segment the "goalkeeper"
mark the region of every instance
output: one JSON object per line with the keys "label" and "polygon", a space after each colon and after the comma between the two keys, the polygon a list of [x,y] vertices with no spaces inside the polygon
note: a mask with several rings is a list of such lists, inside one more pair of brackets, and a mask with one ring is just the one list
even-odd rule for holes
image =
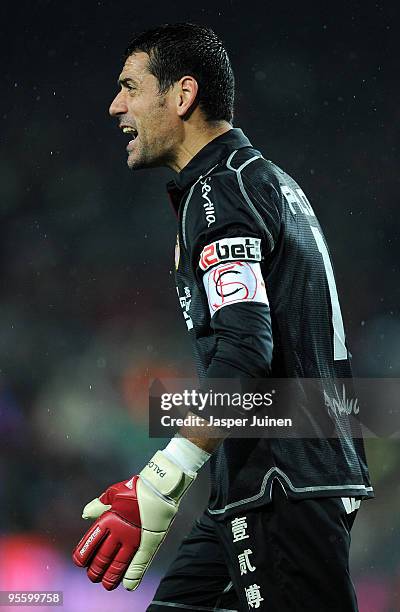
{"label": "goalkeeper", "polygon": [[[175,261],[178,298],[188,333],[191,337],[200,380],[227,379],[295,378],[300,388],[306,378],[328,379],[351,378],[350,358],[330,254],[312,205],[297,182],[253,147],[241,130],[233,127],[234,80],[230,62],[222,42],[210,29],[188,23],[160,26],[136,36],[129,45],[119,80],[120,89],[109,110],[129,139],[127,164],[132,170],[161,166],[174,170],[177,177],[166,186],[177,217]],[[350,532],[362,499],[373,497],[361,433],[346,425],[350,415],[330,411],[333,399],[314,413],[303,412],[313,429],[308,438],[224,438],[196,439],[183,429],[145,465],[141,473],[109,487],[102,495],[86,505],[83,516],[94,521],[73,552],[74,562],[87,569],[89,579],[110,590],[121,584],[128,590],[136,589],[169,528],[181,500],[205,462],[210,462],[211,493],[207,508],[183,542],[148,608],[149,612],[265,610],[269,612],[358,611],[357,599],[349,573]],[[328,422],[340,435],[322,436]]]}

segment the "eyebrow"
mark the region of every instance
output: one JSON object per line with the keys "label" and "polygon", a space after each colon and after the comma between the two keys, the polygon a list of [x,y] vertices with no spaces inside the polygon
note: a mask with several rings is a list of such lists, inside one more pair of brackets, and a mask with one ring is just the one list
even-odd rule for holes
{"label": "eyebrow", "polygon": [[117,84],[120,86],[125,86],[131,83],[131,84],[136,85],[138,84],[135,80],[130,77],[126,77],[124,78],[120,78],[117,80]]}

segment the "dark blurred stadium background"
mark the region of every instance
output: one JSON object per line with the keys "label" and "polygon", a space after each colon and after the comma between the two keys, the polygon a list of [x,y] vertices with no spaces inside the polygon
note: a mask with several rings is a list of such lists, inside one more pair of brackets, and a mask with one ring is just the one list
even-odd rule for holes
{"label": "dark blurred stadium background", "polygon": [[[132,33],[158,23],[191,20],[212,26],[225,40],[237,77],[237,108],[235,125],[243,128],[257,148],[296,177],[319,215],[331,248],[356,375],[366,377],[400,377],[399,242],[397,127],[400,120],[398,62],[395,46],[397,2],[282,3],[229,1],[193,3],[31,0],[1,6],[3,76],[1,92],[0,223],[1,240],[0,365],[0,589],[64,589],[65,612],[142,612],[181,537],[207,502],[207,473],[186,501],[172,533],[137,594],[129,594],[120,589],[110,594],[92,584],[70,563],[70,550],[86,526],[80,518],[82,506],[111,483],[137,472],[161,441],[147,439],[147,376],[191,376],[190,347],[176,297],[172,275],[175,223],[163,186],[172,174],[164,169],[130,173],[126,166],[125,141],[106,112],[116,89],[123,51]],[[400,531],[399,494],[400,448],[398,440],[369,439],[368,452],[377,498],[363,505],[353,532],[352,570],[359,594],[360,612],[394,612],[400,610]]]}

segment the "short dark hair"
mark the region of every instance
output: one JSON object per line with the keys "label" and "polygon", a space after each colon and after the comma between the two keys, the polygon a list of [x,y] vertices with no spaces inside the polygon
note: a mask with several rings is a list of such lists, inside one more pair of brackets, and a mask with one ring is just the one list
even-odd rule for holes
{"label": "short dark hair", "polygon": [[208,122],[224,120],[231,123],[233,119],[234,93],[234,76],[229,58],[222,42],[212,30],[206,27],[190,23],[178,23],[176,24],[166,24],[150,29],[135,36],[130,42],[125,52],[125,60],[133,53],[141,51],[149,55],[149,70],[158,80],[160,93],[164,93],[183,76],[189,75],[195,78],[198,83],[199,91],[196,100]]}

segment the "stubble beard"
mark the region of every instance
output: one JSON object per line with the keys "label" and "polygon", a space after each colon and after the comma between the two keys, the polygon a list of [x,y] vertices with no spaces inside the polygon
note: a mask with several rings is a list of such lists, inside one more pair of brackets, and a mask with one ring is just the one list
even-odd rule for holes
{"label": "stubble beard", "polygon": [[[170,167],[174,160],[173,147],[173,138],[171,133],[162,133],[162,137],[155,138],[151,145],[146,140],[142,140],[139,133],[137,137],[140,148],[139,151],[133,150],[132,154],[138,157],[131,162],[130,161],[131,154],[129,154],[127,162],[128,166],[131,170],[135,170],[147,168]],[[158,126],[162,125],[167,120],[164,108],[166,104],[165,96],[160,96],[157,106],[153,108],[148,126],[154,125],[156,130],[160,130]]]}
{"label": "stubble beard", "polygon": [[127,164],[130,170],[136,170],[148,168],[167,167],[171,167],[174,157],[172,152],[172,148],[168,147],[166,142],[162,142],[157,148],[157,142],[153,146],[153,153],[150,155],[150,146],[140,142],[142,148],[138,152],[134,150],[128,155]]}

